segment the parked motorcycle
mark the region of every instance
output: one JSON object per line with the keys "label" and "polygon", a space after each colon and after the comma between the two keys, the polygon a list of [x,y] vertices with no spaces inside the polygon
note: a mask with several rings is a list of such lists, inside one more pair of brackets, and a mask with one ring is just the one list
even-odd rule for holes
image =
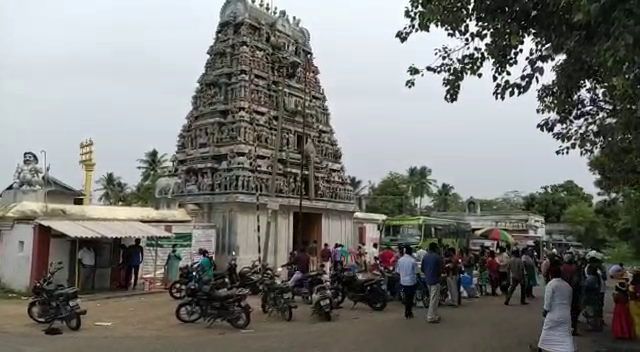
{"label": "parked motorcycle", "polygon": [[40,279],[36,281],[32,289],[32,298],[28,305],[27,312],[28,316],[37,323],[44,324],[49,324],[49,328],[57,321],[63,322],[71,330],[78,331],[81,327],[81,316],[87,315],[87,310],[80,307],[80,302],[78,298],[79,289],[72,287],[66,288],[60,285],[53,285],[54,274],[63,269],[62,262],[52,263],[49,266],[47,273]]}
{"label": "parked motorcycle", "polygon": [[[297,296],[301,297],[304,303],[309,304],[313,303],[312,297],[311,297],[315,287],[318,285],[325,284],[321,276],[325,273],[322,271],[313,271],[305,274],[297,281],[292,289],[293,297]],[[288,281],[292,278],[295,272],[293,265],[284,265],[283,267],[287,268],[288,274]],[[278,271],[282,270],[280,268]]]}
{"label": "parked motorcycle", "polygon": [[241,289],[235,290],[214,290],[210,283],[204,282],[199,286],[194,283],[190,283],[187,287],[186,292],[187,299],[176,306],[175,315],[180,322],[187,323],[193,323],[201,319],[209,323],[209,326],[218,321],[225,321],[235,328],[240,329],[245,329],[250,325],[252,307],[245,301],[250,291]]}
{"label": "parked motorcycle", "polygon": [[362,277],[358,274],[348,269],[344,269],[340,272],[335,273],[335,279],[342,288],[343,292],[343,297],[346,297],[353,302],[353,308],[358,303],[365,303],[375,311],[381,311],[385,309],[387,305],[387,294],[384,288],[385,280],[382,276]]}
{"label": "parked motorcycle", "polygon": [[262,275],[262,268],[258,263],[258,261],[253,261],[251,266],[243,267],[238,273],[237,268],[237,259],[234,252],[227,266],[226,274],[232,287],[248,289],[252,294],[256,294],[260,293],[260,282]]}
{"label": "parked motorcycle", "polygon": [[[196,262],[196,264],[187,265],[180,267],[179,279],[170,284],[168,290],[169,294],[173,299],[180,300],[184,299],[186,296],[186,288],[190,283],[199,284],[201,277],[201,273]],[[228,288],[229,284],[226,273],[214,273],[213,280],[213,287],[216,289]]]}
{"label": "parked motorcycle", "polygon": [[332,297],[330,290],[330,286],[327,282],[314,286],[312,293],[312,315],[316,315],[322,317],[326,321],[331,321],[332,317],[333,306]]}
{"label": "parked motorcycle", "polygon": [[274,275],[268,273],[263,276],[261,298],[261,308],[264,313],[270,315],[275,312],[279,313],[285,321],[291,321],[293,317],[293,309],[297,309],[297,305],[294,302],[291,287],[286,283],[281,283],[277,282]]}

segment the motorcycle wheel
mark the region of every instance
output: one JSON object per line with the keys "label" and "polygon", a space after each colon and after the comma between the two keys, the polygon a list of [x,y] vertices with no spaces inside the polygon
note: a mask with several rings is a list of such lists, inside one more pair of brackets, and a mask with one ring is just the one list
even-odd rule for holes
{"label": "motorcycle wheel", "polygon": [[265,297],[263,293],[263,296],[261,298],[261,309],[264,314],[267,314],[268,312],[268,306],[266,297]]}
{"label": "motorcycle wheel", "polygon": [[[182,302],[176,307],[175,314],[177,320],[183,323],[193,323],[197,321],[202,318],[202,308],[198,305],[191,302]],[[183,310],[187,315],[182,315]]]}
{"label": "motorcycle wheel", "polygon": [[236,317],[227,321],[234,328],[243,330],[245,329],[250,325],[251,321],[250,311],[246,309],[242,309],[241,313]]}
{"label": "motorcycle wheel", "polygon": [[325,321],[330,322],[332,318],[331,311],[324,311],[323,310],[322,315]]}
{"label": "motorcycle wheel", "polygon": [[383,295],[379,294],[375,294],[374,297],[373,296],[371,300],[369,300],[368,304],[371,309],[375,311],[382,311],[386,308],[387,304],[387,301]]}
{"label": "motorcycle wheel", "polygon": [[64,322],[67,327],[71,330],[73,331],[77,331],[81,329],[82,323],[81,316],[75,313],[76,312],[72,312],[65,318]]}
{"label": "motorcycle wheel", "polygon": [[312,303],[312,299],[311,295],[309,295],[305,294],[301,296],[304,303],[311,305],[313,302]]}
{"label": "motorcycle wheel", "polygon": [[344,290],[340,289],[336,289],[338,290],[334,290],[332,294],[333,298],[334,306],[337,307],[338,307],[343,304],[346,298],[346,296]]}
{"label": "motorcycle wheel", "polygon": [[185,298],[186,296],[186,291],[184,286],[178,281],[174,281],[170,286],[168,290],[169,292],[170,297],[176,300],[181,300]]}
{"label": "motorcycle wheel", "polygon": [[251,285],[250,289],[249,287],[250,292],[252,295],[256,295],[260,293],[262,291],[257,283],[252,285]]}
{"label": "motorcycle wheel", "polygon": [[428,309],[430,305],[430,295],[426,293],[424,293],[422,299],[422,303],[423,307]]}
{"label": "motorcycle wheel", "polygon": [[51,320],[46,318],[40,318],[40,312],[41,306],[40,301],[32,301],[28,304],[27,313],[30,319],[39,324],[46,324],[51,322]]}
{"label": "motorcycle wheel", "polygon": [[283,305],[280,309],[280,314],[284,320],[288,322],[292,320],[293,316],[293,312],[292,308],[288,305]]}

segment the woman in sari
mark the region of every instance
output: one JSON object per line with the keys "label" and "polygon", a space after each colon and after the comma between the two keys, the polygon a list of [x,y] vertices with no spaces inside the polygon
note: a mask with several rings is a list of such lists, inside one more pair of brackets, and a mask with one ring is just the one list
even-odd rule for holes
{"label": "woman in sari", "polygon": [[612,322],[612,333],[615,339],[629,340],[633,338],[634,336],[633,320],[630,311],[628,286],[626,282],[621,280],[617,282],[613,296],[615,306],[614,308]]}
{"label": "woman in sari", "polygon": [[166,262],[164,267],[166,274],[165,289],[172,283],[178,279],[179,275],[179,269],[180,263],[182,259],[181,255],[177,251],[177,244],[173,244],[171,252],[168,254]]}
{"label": "woman in sari", "polygon": [[203,279],[212,279],[214,270],[214,263],[207,250],[200,248],[199,253],[202,257],[199,264],[200,271]]}
{"label": "woman in sari", "polygon": [[600,297],[601,281],[598,271],[598,266],[591,263],[586,267],[586,278],[584,284],[583,305],[586,311],[587,322],[591,331],[602,331],[602,309]]}
{"label": "woman in sari", "polygon": [[635,335],[636,338],[640,338],[640,270],[636,269],[633,274],[630,284],[629,291],[629,295],[630,299],[629,304],[629,308],[633,322]]}

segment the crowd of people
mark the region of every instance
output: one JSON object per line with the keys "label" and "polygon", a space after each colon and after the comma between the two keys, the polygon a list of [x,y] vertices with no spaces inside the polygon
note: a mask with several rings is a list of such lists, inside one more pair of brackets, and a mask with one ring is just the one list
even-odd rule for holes
{"label": "crowd of people", "polygon": [[538,346],[543,351],[574,351],[572,335],[578,335],[578,322],[581,315],[586,318],[587,326],[586,331],[602,331],[605,325],[604,310],[606,297],[607,279],[615,280],[613,298],[615,306],[611,329],[615,339],[633,339],[640,336],[640,271],[627,271],[622,264],[614,265],[608,271],[604,264],[604,256],[597,248],[583,256],[568,252],[559,255],[554,251],[548,253],[541,266],[541,273],[546,283],[543,315],[545,319]]}

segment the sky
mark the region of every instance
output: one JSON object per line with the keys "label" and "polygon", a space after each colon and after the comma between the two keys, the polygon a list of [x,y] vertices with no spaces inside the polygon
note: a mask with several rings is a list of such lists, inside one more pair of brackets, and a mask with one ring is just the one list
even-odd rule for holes
{"label": "sky", "polygon": [[[78,165],[79,142],[90,137],[95,142],[96,178],[111,170],[131,184],[137,182],[136,160],[153,147],[170,155],[174,152],[178,133],[190,108],[190,99],[207,58],[206,51],[213,41],[223,0],[109,0],[0,1],[0,171],[0,184],[10,184],[16,164],[21,161],[23,151],[46,152],[51,174],[78,188],[82,186],[82,172]],[[593,179],[583,159],[576,155],[560,157],[553,154],[558,145],[550,136],[536,130],[537,121],[535,93],[503,102],[493,101],[490,78],[465,81],[458,103],[444,103],[440,78],[433,76],[424,77],[410,90],[404,87],[407,67],[413,63],[425,65],[433,61],[433,49],[448,42],[446,36],[438,32],[418,35],[402,46],[393,36],[403,25],[403,1],[365,0],[274,0],[276,6],[299,18],[311,34],[311,43],[332,114],[331,121],[344,155],[343,159],[348,173],[364,180],[377,181],[390,171],[402,172],[412,165],[426,165],[433,169],[433,176],[437,181],[450,183],[465,197],[496,197],[507,191],[531,192],[544,185],[571,179],[594,193]]]}

